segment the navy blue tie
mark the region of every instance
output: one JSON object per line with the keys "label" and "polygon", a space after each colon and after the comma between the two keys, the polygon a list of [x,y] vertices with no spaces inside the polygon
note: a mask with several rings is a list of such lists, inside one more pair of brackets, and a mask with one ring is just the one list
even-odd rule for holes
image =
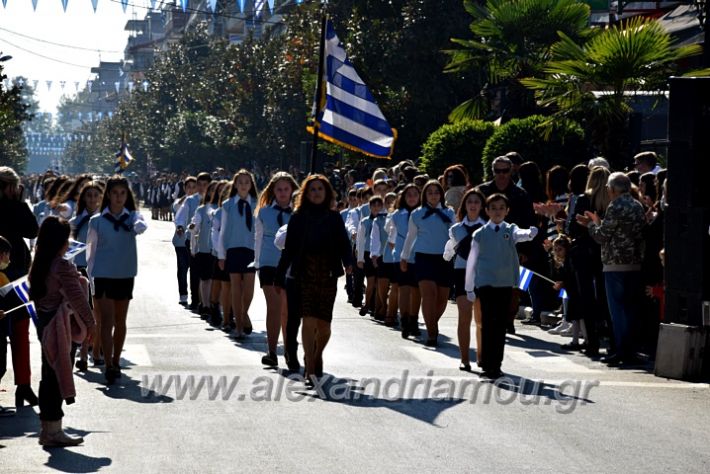
{"label": "navy blue tie", "polygon": [[248,201],[240,198],[238,202],[238,209],[240,216],[244,216],[246,211],[246,225],[248,230],[251,231],[252,229],[252,214],[251,207]]}
{"label": "navy blue tie", "polygon": [[125,223],[130,216],[130,214],[124,214],[118,219],[109,213],[103,215],[103,217],[113,224],[115,232],[122,228],[126,231],[130,232],[133,228]]}

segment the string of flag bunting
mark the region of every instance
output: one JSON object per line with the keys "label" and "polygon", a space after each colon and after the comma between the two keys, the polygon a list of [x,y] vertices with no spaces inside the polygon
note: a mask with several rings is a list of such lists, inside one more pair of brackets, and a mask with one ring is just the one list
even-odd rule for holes
{"label": "string of flag bunting", "polygon": [[[260,16],[264,14],[267,6],[270,13],[273,14],[276,6],[276,0],[254,0],[253,12],[256,16]],[[190,7],[190,0],[178,0],[183,13],[189,10],[200,11]],[[240,13],[247,13],[247,0],[236,0],[236,5]],[[208,0],[208,5],[211,12],[217,12],[217,0]],[[127,0],[119,0],[123,11],[125,13],[129,5],[134,6]],[[94,13],[96,13],[98,5],[98,0],[90,0]],[[61,0],[63,11],[66,12],[70,0]],[[32,0],[33,11],[36,11],[39,0]],[[150,0],[150,8],[155,10],[157,0]],[[8,0],[2,0],[3,7],[7,8]],[[299,4],[303,3],[303,0],[294,0],[294,3]],[[196,4],[198,0],[191,0]],[[115,2],[117,0],[110,0]]]}

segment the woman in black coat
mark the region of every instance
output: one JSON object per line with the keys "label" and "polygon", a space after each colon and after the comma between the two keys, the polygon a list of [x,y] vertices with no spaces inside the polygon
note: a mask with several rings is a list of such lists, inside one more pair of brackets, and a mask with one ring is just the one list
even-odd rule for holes
{"label": "woman in black coat", "polygon": [[293,215],[289,221],[285,245],[277,269],[276,282],[283,289],[287,271],[293,284],[289,293],[289,322],[299,318],[303,319],[302,337],[305,356],[305,378],[312,383],[312,377],[321,377],[323,372],[322,354],[330,338],[332,315],[337,289],[337,279],[344,274],[343,266],[349,274],[352,269],[352,253],[349,239],[340,214],[332,209],[335,196],[333,189],[326,177],[322,175],[311,175],[303,182]]}
{"label": "woman in black coat", "polygon": [[[20,178],[12,168],[0,166],[0,234],[11,244],[10,263],[7,268],[3,271],[9,280],[13,281],[27,274],[29,270],[31,257],[24,238],[31,239],[36,237],[38,232],[38,225],[34,215],[27,203],[21,200],[22,192],[20,185]],[[19,312],[2,322],[5,326],[6,333],[0,335],[3,339],[0,349],[0,374],[4,374],[6,363],[5,339],[9,334],[12,351],[12,357],[16,388],[15,397],[16,406],[21,407],[26,400],[30,405],[36,405],[38,401],[30,385],[31,379],[29,333],[29,316],[23,312]]]}

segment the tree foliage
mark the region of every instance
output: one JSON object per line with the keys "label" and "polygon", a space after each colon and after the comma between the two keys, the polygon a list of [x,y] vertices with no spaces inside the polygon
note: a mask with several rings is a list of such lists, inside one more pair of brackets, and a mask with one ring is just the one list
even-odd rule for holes
{"label": "tree foliage", "polygon": [[548,118],[540,115],[533,115],[522,119],[514,119],[496,129],[487,142],[483,151],[482,160],[483,173],[488,180],[491,176],[491,164],[496,157],[514,151],[520,153],[525,161],[535,161],[541,169],[545,170],[557,164],[570,168],[587,158],[586,146],[584,132],[579,125],[571,121],[565,121],[557,125],[548,137],[544,133]]}
{"label": "tree foliage", "polygon": [[[28,112],[29,105],[22,98],[22,87],[17,82],[13,82],[8,90],[0,85],[0,165],[9,166],[20,172],[24,171],[27,161],[27,150],[23,132],[23,124],[31,117]],[[2,62],[0,62],[0,83],[8,78],[3,72]]]}
{"label": "tree foliage", "polygon": [[479,120],[464,120],[451,124],[445,124],[431,134],[423,146],[419,163],[421,169],[432,177],[436,177],[443,173],[446,167],[456,164],[462,164],[467,168],[471,183],[480,183],[482,176],[482,171],[481,159],[483,150],[489,137],[494,133],[495,127],[493,123]]}

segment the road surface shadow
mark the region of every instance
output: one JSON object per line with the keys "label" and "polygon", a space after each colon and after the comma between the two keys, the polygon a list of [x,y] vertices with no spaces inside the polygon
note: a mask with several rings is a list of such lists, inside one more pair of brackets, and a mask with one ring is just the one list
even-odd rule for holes
{"label": "road surface shadow", "polygon": [[103,468],[110,466],[113,461],[107,457],[92,457],[64,448],[43,448],[50,455],[45,464],[45,466],[58,471],[72,473],[85,473],[96,472]]}
{"label": "road surface shadow", "polygon": [[121,378],[116,379],[112,384],[108,385],[103,370],[105,369],[101,366],[99,371],[93,370],[82,372],[77,372],[76,375],[90,383],[94,383],[101,386],[95,389],[109,398],[127,400],[139,403],[170,403],[175,400],[168,396],[155,394],[150,388],[140,386],[142,382],[129,376],[131,368],[136,366],[129,360],[121,358]]}

